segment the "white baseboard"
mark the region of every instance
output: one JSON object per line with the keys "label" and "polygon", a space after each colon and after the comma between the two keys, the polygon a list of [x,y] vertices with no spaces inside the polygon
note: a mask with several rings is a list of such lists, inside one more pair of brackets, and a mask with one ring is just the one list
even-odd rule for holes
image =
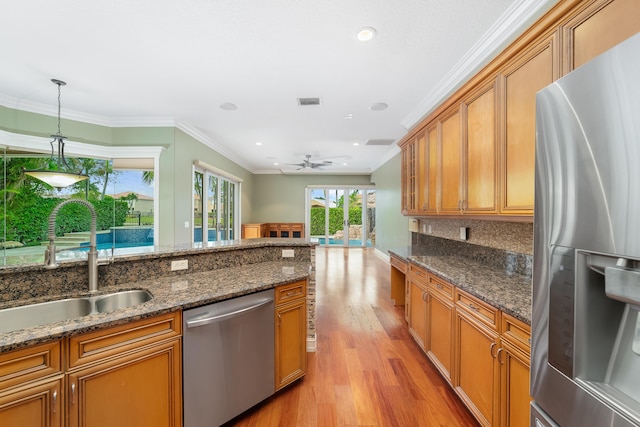
{"label": "white baseboard", "polygon": [[317,342],[315,337],[313,338],[311,338],[307,337],[306,348],[307,352],[316,352],[317,348]]}

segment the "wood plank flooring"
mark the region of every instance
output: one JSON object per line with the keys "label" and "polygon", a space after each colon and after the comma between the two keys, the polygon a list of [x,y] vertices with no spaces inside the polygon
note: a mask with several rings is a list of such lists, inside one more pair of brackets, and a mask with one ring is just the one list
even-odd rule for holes
{"label": "wood plank flooring", "polygon": [[316,253],[317,269],[317,353],[308,353],[308,372],[305,377],[244,414],[229,422],[226,426],[255,426],[259,427],[286,426],[332,427],[337,426],[478,426],[475,420],[410,336],[404,318],[404,307],[393,307],[389,294],[389,265],[370,249],[318,248]]}

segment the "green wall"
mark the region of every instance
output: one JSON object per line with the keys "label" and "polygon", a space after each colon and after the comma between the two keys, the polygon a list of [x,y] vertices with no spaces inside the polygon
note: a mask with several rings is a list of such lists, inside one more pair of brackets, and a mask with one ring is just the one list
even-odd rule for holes
{"label": "green wall", "polygon": [[371,177],[376,186],[376,238],[375,247],[386,254],[388,250],[392,249],[405,247],[410,245],[410,234],[408,230],[408,218],[401,214],[401,154],[399,153],[376,170]]}
{"label": "green wall", "polygon": [[305,222],[305,188],[309,185],[371,185],[370,175],[277,175],[273,175],[261,175],[254,177],[254,182],[250,221],[244,221],[253,223],[268,222]]}

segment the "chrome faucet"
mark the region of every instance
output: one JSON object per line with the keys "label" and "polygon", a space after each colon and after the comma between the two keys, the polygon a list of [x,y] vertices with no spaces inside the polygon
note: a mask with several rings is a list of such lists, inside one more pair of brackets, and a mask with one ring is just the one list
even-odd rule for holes
{"label": "chrome faucet", "polygon": [[98,257],[96,241],[97,215],[95,209],[91,203],[82,199],[68,199],[56,205],[49,217],[48,224],[48,234],[49,244],[45,252],[45,264],[46,268],[52,269],[58,266],[56,262],[55,233],[55,223],[58,212],[63,206],[72,203],[78,203],[83,205],[88,208],[91,214],[91,220],[90,237],[88,259],[89,291],[93,293],[98,291]]}

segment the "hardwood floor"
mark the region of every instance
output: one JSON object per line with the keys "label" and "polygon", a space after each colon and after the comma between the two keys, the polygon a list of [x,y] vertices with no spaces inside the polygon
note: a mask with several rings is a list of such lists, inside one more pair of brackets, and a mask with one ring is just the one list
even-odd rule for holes
{"label": "hardwood floor", "polygon": [[404,318],[404,306],[394,307],[389,296],[389,265],[370,249],[318,248],[316,253],[317,267],[317,353],[308,353],[308,372],[305,377],[244,414],[229,422],[225,426],[319,426],[478,426],[476,422],[410,336]]}

